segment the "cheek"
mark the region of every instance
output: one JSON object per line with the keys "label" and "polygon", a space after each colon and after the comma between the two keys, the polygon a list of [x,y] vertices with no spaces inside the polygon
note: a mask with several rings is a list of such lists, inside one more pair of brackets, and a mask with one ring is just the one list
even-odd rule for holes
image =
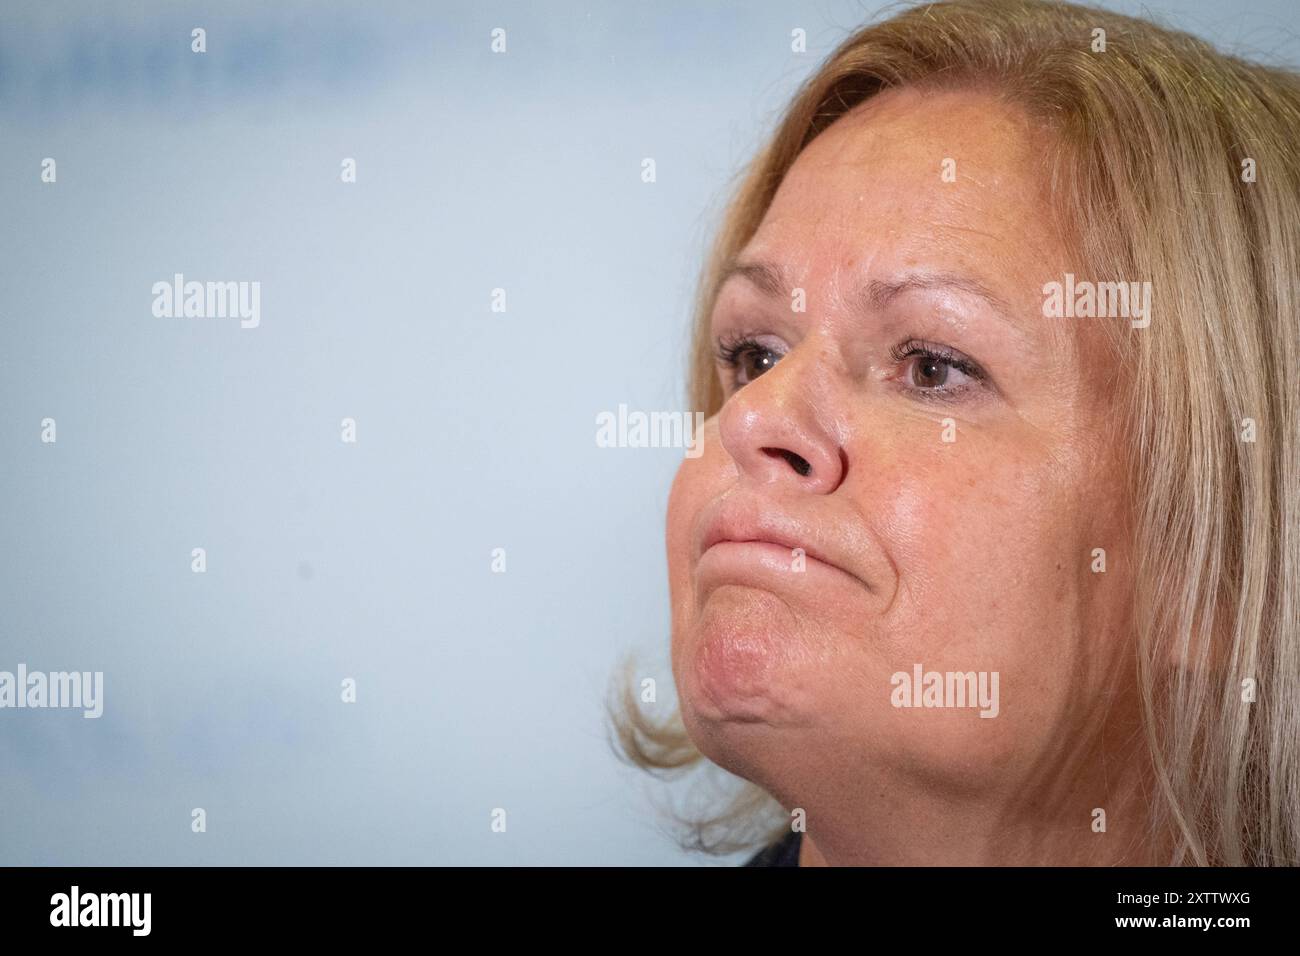
{"label": "cheek", "polygon": [[1089,484],[1065,455],[1004,442],[980,441],[970,435],[963,449],[951,446],[920,456],[914,447],[909,459],[883,457],[893,463],[877,471],[862,494],[876,503],[877,533],[897,572],[897,594],[878,623],[878,646],[887,671],[911,673],[917,664],[928,672],[998,674],[999,714],[995,719],[973,719],[970,713],[908,711],[917,752],[941,766],[952,753],[981,754],[990,769],[1047,744],[1046,735],[1072,692],[1071,677],[1087,628],[1081,618],[1081,588],[1087,587],[1089,549],[1084,514],[1091,506]]}
{"label": "cheek", "polygon": [[1080,512],[1087,497],[1082,478],[1057,455],[1021,451],[1004,443],[980,443],[968,437],[966,449],[945,450],[926,462],[914,453],[908,469],[892,466],[875,476],[876,491],[864,493],[875,497],[881,538],[898,571],[899,592],[890,612],[920,614],[916,601],[926,599],[937,626],[921,632],[949,638],[968,629],[973,621],[1031,607],[1043,612],[1067,598],[1067,586],[1088,554],[1081,533]]}

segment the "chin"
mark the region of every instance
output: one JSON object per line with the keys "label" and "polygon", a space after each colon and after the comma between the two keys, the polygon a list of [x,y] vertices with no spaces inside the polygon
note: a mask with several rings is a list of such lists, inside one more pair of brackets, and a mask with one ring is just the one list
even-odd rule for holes
{"label": "chin", "polygon": [[816,675],[807,673],[807,667],[815,665],[820,656],[809,653],[810,644],[803,632],[807,627],[776,594],[758,589],[729,585],[712,591],[699,615],[688,624],[680,642],[681,699],[697,725],[717,727],[728,724],[762,724],[772,726],[807,726],[817,709]]}

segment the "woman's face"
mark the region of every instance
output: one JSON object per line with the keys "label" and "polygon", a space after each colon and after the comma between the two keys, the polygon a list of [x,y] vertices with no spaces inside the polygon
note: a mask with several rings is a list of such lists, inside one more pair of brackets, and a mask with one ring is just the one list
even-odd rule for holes
{"label": "woman's face", "polygon": [[[670,498],[667,537],[673,621],[673,668],[686,726],[703,754],[763,786],[784,804],[825,813],[858,799],[879,809],[923,793],[936,800],[975,799],[1006,814],[1043,786],[1124,693],[1129,562],[1125,549],[1123,473],[1108,422],[1116,389],[1099,319],[1047,319],[1042,286],[1077,271],[1053,222],[1041,161],[1049,141],[1024,114],[982,93],[899,91],[879,95],[836,122],[800,154],[722,291],[711,321],[726,402],[704,429],[702,456],[683,461]],[[903,707],[895,674],[913,675],[982,672],[997,701],[983,706]],[[1081,826],[1086,828],[1092,792],[1074,792]]]}

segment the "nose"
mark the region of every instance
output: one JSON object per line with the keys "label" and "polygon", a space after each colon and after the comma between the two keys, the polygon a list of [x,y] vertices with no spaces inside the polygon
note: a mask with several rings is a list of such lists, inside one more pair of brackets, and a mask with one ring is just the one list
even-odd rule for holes
{"label": "nose", "polygon": [[812,343],[806,341],[763,374],[742,387],[726,402],[719,415],[719,440],[743,474],[763,484],[782,483],[809,493],[830,494],[842,483],[847,472],[847,459],[841,445],[828,428],[830,410],[825,381],[829,372],[822,359],[812,352]]}

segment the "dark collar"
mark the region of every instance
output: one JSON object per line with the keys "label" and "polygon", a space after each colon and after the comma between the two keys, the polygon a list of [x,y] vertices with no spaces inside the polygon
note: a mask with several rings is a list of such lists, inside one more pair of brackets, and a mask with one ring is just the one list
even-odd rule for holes
{"label": "dark collar", "polygon": [[801,833],[797,831],[792,831],[776,842],[764,848],[749,859],[743,866],[786,867],[797,867],[801,842]]}

